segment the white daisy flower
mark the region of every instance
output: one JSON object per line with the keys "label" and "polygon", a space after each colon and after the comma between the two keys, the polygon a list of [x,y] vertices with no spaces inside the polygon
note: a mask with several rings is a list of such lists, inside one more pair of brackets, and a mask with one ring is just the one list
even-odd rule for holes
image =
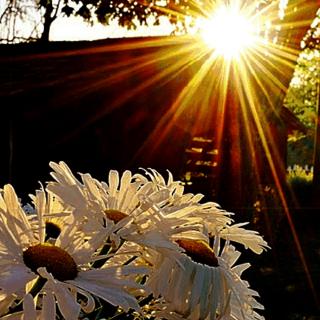
{"label": "white daisy flower", "polygon": [[[184,215],[185,220],[190,219],[190,223],[194,225],[195,219],[198,223],[199,231],[212,237],[218,236],[223,239],[229,240],[243,244],[244,246],[259,254],[264,250],[269,247],[266,241],[255,231],[242,228],[241,227],[249,223],[233,224],[232,226],[233,220],[229,217],[234,214],[223,210],[222,210],[218,203],[212,202],[201,203],[203,196],[202,194],[191,194],[193,193],[184,194],[184,188],[179,181],[174,181],[171,173],[169,172],[167,181],[155,170],[150,169],[145,171],[145,174],[149,177],[156,189],[168,188],[170,191],[170,195],[165,203],[160,208],[163,215],[173,217],[181,214],[185,208],[188,208]],[[146,178],[140,174],[138,178],[146,184]],[[182,233],[179,237],[183,237]],[[188,235],[184,235],[184,237],[188,237]]]}
{"label": "white daisy flower", "polygon": [[[169,177],[167,182],[156,170],[149,169],[150,171],[145,170],[146,177],[141,174],[134,174],[135,181],[139,181],[142,185],[148,187],[148,192],[141,193],[138,198],[140,204],[144,209],[144,213],[132,214],[135,218],[135,225],[141,226],[136,231],[137,236],[134,240],[132,230],[128,231],[134,224],[127,226],[117,233],[126,233],[131,235],[130,241],[135,241],[139,238],[138,234],[145,234],[146,231],[156,230],[160,231],[164,234],[169,235],[172,240],[179,238],[204,239],[204,226],[203,221],[208,217],[210,221],[213,219],[223,225],[231,221],[225,212],[216,209],[216,204],[210,203],[203,204],[197,203],[202,199],[203,195],[183,194],[184,188],[179,181],[174,181],[171,173],[168,172]],[[207,216],[204,211],[208,210],[208,207],[213,208]],[[159,193],[165,196],[161,197],[153,197]],[[198,214],[201,210],[202,215]]]}
{"label": "white daisy flower", "polygon": [[177,260],[177,252],[173,259],[168,251],[168,255],[157,255],[158,261],[153,265],[157,266],[145,284],[156,297],[162,297],[166,303],[160,314],[167,319],[177,319],[181,317],[192,320],[217,319],[248,320],[265,319],[253,310],[256,309],[263,309],[262,305],[258,303],[254,297],[258,296],[257,292],[249,288],[248,282],[241,279],[242,272],[249,267],[249,264],[234,265],[240,254],[234,247],[227,242],[219,255],[219,240],[217,237],[214,251],[204,242],[186,239],[178,242],[185,252],[180,254],[179,260]]}
{"label": "white daisy flower", "polygon": [[[237,306],[249,313],[255,314],[253,309],[260,306],[252,297],[256,293],[245,286],[246,282],[240,279],[241,286],[235,288],[231,282],[229,274],[234,275],[236,269],[232,269],[233,264],[225,264],[222,255],[218,256],[219,250],[212,251],[208,246],[209,236],[240,242],[255,252],[260,253],[267,247],[266,242],[256,232],[241,228],[242,224],[232,226],[231,213],[225,212],[214,202],[200,203],[202,196],[189,194],[185,195],[178,182],[174,182],[170,173],[167,183],[157,171],[152,171],[151,179],[138,175],[120,179],[117,172],[111,171],[108,184],[98,182],[87,175],[82,175],[82,193],[89,202],[95,200],[95,204],[100,203],[101,209],[96,211],[111,214],[116,217],[114,233],[121,238],[135,243],[137,251],[143,252],[139,258],[155,268],[156,272],[151,275],[147,283],[151,292],[160,295],[170,302],[169,312],[175,312],[191,319],[204,319],[209,316],[212,320],[219,315],[231,314],[231,310],[236,315]],[[132,197],[134,205],[131,212],[124,213],[120,204],[125,202],[125,194],[129,184],[122,181],[127,181],[140,185],[135,189]],[[177,249],[178,245],[195,259],[196,263]],[[200,279],[200,287],[193,287],[189,280]],[[248,299],[243,296],[237,300],[239,288],[247,293]],[[122,252],[122,261],[128,261],[129,257]],[[169,284],[162,280],[169,276]],[[203,290],[207,294],[207,298],[200,294]],[[136,176],[138,180],[130,180]],[[166,194],[163,198],[158,195]],[[184,272],[180,272],[183,265]],[[211,297],[211,304],[207,301]],[[114,260],[119,259],[116,255]],[[56,191],[61,187],[57,186]]]}
{"label": "white daisy flower", "polygon": [[152,201],[151,206],[156,202],[160,202],[167,197],[167,191],[159,192],[154,192],[151,187],[151,183],[146,184],[137,181],[130,171],[126,170],[120,178],[118,171],[112,170],[109,172],[108,183],[101,182],[93,178],[88,174],[80,174],[81,182],[77,179],[69,168],[64,162],[56,163],[50,161],[50,165],[54,170],[51,174],[57,182],[49,182],[47,189],[60,198],[65,203],[70,205],[76,209],[76,212],[81,212],[83,216],[90,217],[90,220],[96,221],[99,225],[104,225],[106,219],[111,223],[117,224],[120,221],[129,216],[136,216],[148,209],[142,202],[142,197],[147,197]]}
{"label": "white daisy flower", "polygon": [[[77,230],[77,221],[75,220],[64,228],[56,240],[54,245],[44,242],[45,238],[44,225],[41,207],[46,208],[46,202],[36,208],[39,221],[37,224],[31,223],[20,204],[12,186],[6,184],[0,197],[0,294],[3,301],[9,297],[13,296],[18,300],[28,297],[25,304],[30,300],[29,292],[35,299],[35,303],[41,304],[42,312],[46,312],[44,319],[54,319],[56,302],[63,317],[68,320],[78,319],[80,311],[89,312],[93,310],[94,306],[92,294],[114,305],[119,306],[125,310],[131,309],[140,310],[135,298],[127,291],[131,288],[141,288],[130,278],[134,275],[143,274],[147,272],[146,268],[141,268],[129,266],[112,266],[97,270],[91,268],[93,254],[101,242],[100,238],[106,235],[97,233],[87,236]],[[26,319],[33,314],[28,314],[29,307],[24,310]],[[38,226],[37,230],[32,229],[36,225]],[[19,311],[18,306],[13,309]],[[6,311],[6,305],[2,310]]]}
{"label": "white daisy flower", "polygon": [[[267,246],[263,238],[253,231],[240,228],[241,225],[231,226],[232,221],[230,217],[231,213],[222,210],[219,205],[213,202],[200,203],[203,195],[184,194],[184,188],[179,181],[174,181],[171,173],[169,172],[167,181],[155,170],[145,170],[146,177],[140,174],[132,175],[130,171],[125,171],[120,179],[118,172],[113,170],[109,172],[108,183],[98,181],[87,174],[80,175],[82,182],[76,179],[65,163],[49,163],[55,171],[51,174],[57,182],[49,183],[48,188],[65,202],[75,207],[77,212],[82,212],[83,216],[87,216],[91,224],[93,220],[98,222],[98,226],[94,224],[93,230],[100,228],[107,219],[107,226],[113,225],[110,237],[115,247],[119,246],[122,240],[132,241],[141,245],[156,249],[166,249],[178,250],[175,241],[182,239],[195,239],[207,241],[208,236],[218,236],[227,240],[237,241],[256,252],[261,253]],[[111,251],[109,244],[106,250],[102,250],[101,255]]]}
{"label": "white daisy flower", "polygon": [[161,208],[167,203],[170,190],[164,186],[155,189],[154,181],[149,181],[140,175],[134,175],[129,171],[125,171],[120,178],[118,171],[112,170],[109,173],[108,183],[104,182],[100,182],[93,178],[88,174],[81,174],[81,182],[75,178],[71,171],[64,162],[58,164],[50,162],[50,166],[55,170],[52,174],[56,181],[48,184],[47,189],[58,197],[64,202],[74,207],[76,212],[80,212],[90,220],[94,220],[99,225],[113,226],[110,235],[111,239],[118,247],[122,240],[134,241],[149,247],[164,247],[176,250],[177,246],[170,240],[173,234],[184,233],[192,237],[203,238],[202,233],[198,231],[197,223],[199,219],[191,217],[185,218],[192,209],[190,205],[182,208],[172,216],[163,214]]}

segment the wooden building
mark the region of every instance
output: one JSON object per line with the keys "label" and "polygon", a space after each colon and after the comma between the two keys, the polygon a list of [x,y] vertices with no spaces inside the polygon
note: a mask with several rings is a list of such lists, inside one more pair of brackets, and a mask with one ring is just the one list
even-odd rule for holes
{"label": "wooden building", "polygon": [[[217,196],[223,205],[233,202],[232,206],[239,206],[246,200],[243,194],[245,188],[252,188],[246,176],[256,164],[256,157],[262,160],[264,151],[259,144],[254,155],[248,152],[240,111],[242,107],[238,95],[237,79],[229,80],[226,98],[224,92],[211,90],[220,74],[208,74],[195,84],[194,77],[210,56],[209,52],[199,55],[199,50],[192,37],[162,37],[150,38],[107,39],[102,41],[71,43],[50,43],[45,46],[37,44],[2,46],[0,52],[0,97],[2,108],[0,132],[0,142],[2,153],[0,160],[0,185],[10,182],[18,189],[28,193],[39,186],[37,182],[50,180],[48,161],[66,161],[75,172],[88,172],[103,180],[109,169],[125,170],[152,167],[164,173],[168,168],[177,179],[189,172],[204,174],[212,197]],[[283,160],[287,127],[280,123],[287,123],[288,111],[280,122],[269,122],[269,138],[275,142],[272,147]],[[266,177],[266,162],[258,159],[261,164],[259,171]],[[226,105],[226,112],[222,113],[218,105],[223,100]]]}

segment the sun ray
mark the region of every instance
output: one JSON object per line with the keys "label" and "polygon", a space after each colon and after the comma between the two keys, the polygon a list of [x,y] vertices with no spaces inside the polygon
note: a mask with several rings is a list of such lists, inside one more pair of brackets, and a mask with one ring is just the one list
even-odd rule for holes
{"label": "sun ray", "polygon": [[[208,96],[202,96],[210,94],[210,90],[203,90],[201,93],[203,94],[200,99],[196,99],[196,97],[199,93],[199,89],[202,83],[204,78],[207,77],[209,72],[212,71],[212,59],[205,61],[200,67],[198,71],[194,73],[192,77],[175,100],[171,107],[161,119],[146,143],[151,146],[151,150],[156,149],[172,126],[176,123],[181,116],[185,116],[186,112],[192,108],[194,113],[195,104],[197,108],[199,103],[209,100]],[[198,112],[199,118],[204,119],[200,115],[205,115],[210,119],[210,110],[208,110],[206,103],[204,108],[200,108]],[[192,120],[195,126],[197,125],[197,118]],[[197,131],[196,126],[193,130]],[[144,149],[144,146],[140,147]]]}
{"label": "sun ray", "polygon": [[[209,76],[210,67],[213,73],[219,73],[219,76],[213,76],[212,87],[207,89],[211,92],[202,97],[205,102],[201,105],[200,114],[211,113],[210,108],[221,109],[221,122],[216,129],[219,139],[220,147],[223,143],[222,139],[226,120],[224,115],[231,100],[227,100],[227,96],[230,97],[230,88],[237,89],[234,93],[236,101],[238,100],[246,137],[249,145],[248,150],[254,151],[254,143],[252,137],[252,131],[253,125],[261,141],[262,147],[267,159],[275,186],[277,190],[294,239],[295,244],[311,290],[316,298],[313,282],[303,252],[299,238],[292,220],[283,186],[277,165],[280,160],[275,146],[272,140],[272,135],[267,125],[268,121],[262,111],[257,109],[262,99],[267,107],[276,112],[279,106],[275,106],[276,95],[279,103],[286,92],[299,52],[295,44],[286,43],[286,38],[279,38],[278,34],[285,29],[287,35],[293,30],[310,25],[311,20],[303,19],[297,22],[281,22],[282,18],[277,16],[279,9],[275,4],[269,4],[258,13],[254,13],[256,20],[265,15],[260,31],[262,37],[246,48],[237,58],[232,54],[226,53],[214,46],[208,61],[204,62],[203,67],[194,75],[185,89],[178,97],[170,110],[171,118],[169,117],[155,129],[153,139],[161,132],[164,136],[167,131],[161,131],[164,127],[168,130],[171,124],[189,108],[192,101],[196,101],[195,97],[203,83],[203,77]],[[215,106],[211,106],[209,96],[217,95]],[[288,6],[284,11],[293,12],[294,7]],[[269,23],[280,26],[268,29]],[[235,72],[235,77],[229,78],[230,71]],[[235,81],[234,85],[230,87],[229,81]],[[290,13],[289,17],[295,17],[294,13]],[[227,47],[226,51],[234,49],[231,47]],[[259,179],[259,173],[255,172],[257,179]],[[255,12],[251,6],[251,13]],[[220,38],[215,38],[216,43]],[[253,124],[248,123],[253,120]]]}
{"label": "sun ray", "polygon": [[[275,165],[279,160],[279,155],[277,153],[272,155],[271,151],[276,149],[272,141],[272,136],[268,130],[268,126],[261,113],[257,111],[256,107],[258,104],[257,97],[253,96],[255,91],[251,90],[256,86],[249,81],[248,70],[253,77],[269,103],[271,108],[273,105],[270,97],[273,93],[268,91],[263,83],[261,82],[259,74],[261,72],[267,76],[268,81],[271,80],[271,89],[274,88],[278,91],[280,88],[278,81],[275,81],[273,77],[267,72],[268,68],[264,67],[262,63],[259,62],[259,59],[251,57],[247,59],[244,64],[239,64],[240,69],[239,74],[241,74],[243,80],[244,90],[246,93],[246,100],[239,93],[240,99],[240,106],[246,106],[242,110],[245,119],[248,119],[247,115],[249,111],[253,118],[253,119],[263,146],[264,152],[266,154],[276,188],[278,190],[281,202],[293,237],[296,248],[306,275],[308,284],[317,302],[317,296],[309,268],[306,261],[300,241],[293,222],[287,202],[285,192],[281,181],[278,175]],[[251,132],[250,131],[245,123],[247,134]],[[280,59],[275,59],[279,62],[283,61]]]}
{"label": "sun ray", "polygon": [[[248,99],[248,104],[250,111],[253,116],[254,121],[257,128],[263,145],[264,151],[267,156],[268,161],[273,177],[276,187],[279,193],[281,202],[293,237],[296,248],[304,270],[306,275],[307,281],[310,288],[317,302],[317,295],[308,265],[301,244],[300,240],[293,221],[291,215],[284,191],[282,182],[280,180],[275,167],[275,161],[277,161],[277,155],[271,157],[270,140],[271,142],[271,148],[274,149],[272,142],[272,138],[269,132],[265,129],[266,127],[261,118],[255,107],[257,104],[254,97],[249,94]],[[246,108],[243,113],[245,114],[247,113]],[[245,72],[245,68],[243,68],[242,72]]]}
{"label": "sun ray", "polygon": [[[75,91],[71,92],[70,100],[74,98],[74,95],[78,95],[80,100],[82,95],[101,90],[105,87],[121,84],[124,87],[123,79],[129,79],[135,75],[139,76],[149,70],[153,70],[149,77],[143,76],[144,80],[117,98],[112,100],[108,107],[102,110],[98,113],[94,113],[87,118],[85,122],[68,136],[63,137],[69,139],[73,135],[82,130],[86,127],[94,123],[106,115],[129,101],[149,88],[158,84],[162,86],[176,78],[197,61],[201,59],[207,52],[196,50],[196,44],[190,44],[190,38],[186,37],[184,41],[189,44],[185,46],[180,45],[181,37],[176,44],[178,49],[174,50],[172,41],[167,49],[162,49],[161,54],[153,52],[115,64],[109,64],[99,69],[100,73],[104,72],[107,76],[95,81],[89,86],[85,88],[80,87]],[[160,64],[166,65],[166,67],[159,69]],[[68,102],[68,97],[65,97],[64,103]],[[155,68],[159,71],[155,74]]]}

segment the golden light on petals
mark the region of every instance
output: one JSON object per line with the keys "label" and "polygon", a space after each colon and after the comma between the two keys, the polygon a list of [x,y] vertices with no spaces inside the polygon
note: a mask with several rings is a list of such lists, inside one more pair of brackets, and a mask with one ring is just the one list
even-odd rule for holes
{"label": "golden light on petals", "polygon": [[38,268],[45,267],[47,271],[51,273],[57,279],[61,281],[71,280],[75,279],[78,273],[76,264],[72,257],[66,251],[59,247],[53,245],[47,244],[37,244],[39,245],[32,246],[23,252],[23,260],[26,266],[36,273]]}

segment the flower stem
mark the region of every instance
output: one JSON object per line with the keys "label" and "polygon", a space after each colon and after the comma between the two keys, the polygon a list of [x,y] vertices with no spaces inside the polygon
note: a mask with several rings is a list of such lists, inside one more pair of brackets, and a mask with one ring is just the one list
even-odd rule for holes
{"label": "flower stem", "polygon": [[34,297],[38,294],[43,287],[47,281],[48,280],[40,276],[35,283],[31,289],[29,293]]}
{"label": "flower stem", "polygon": [[[113,246],[109,243],[107,243],[104,245],[99,253],[99,257],[100,256],[108,254],[111,254],[115,252],[123,245],[124,241],[122,238],[120,244],[118,247],[114,248],[111,247]],[[103,264],[109,259],[108,257],[106,258],[100,259],[93,262],[92,265],[93,268],[99,268],[103,266]]]}
{"label": "flower stem", "polygon": [[[103,265],[107,260],[107,258],[102,259],[98,260],[97,260],[93,262],[92,267],[95,268],[99,268],[103,266]],[[103,255],[108,254],[111,249],[111,245],[109,244],[105,244],[99,253],[99,255]]]}

